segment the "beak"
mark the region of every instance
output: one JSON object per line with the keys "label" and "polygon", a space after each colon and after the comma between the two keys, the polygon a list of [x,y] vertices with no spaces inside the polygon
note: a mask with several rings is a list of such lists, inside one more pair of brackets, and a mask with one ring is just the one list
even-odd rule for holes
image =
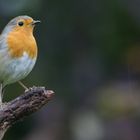
{"label": "beak", "polygon": [[33,20],[32,25],[36,25],[37,24],[42,22],[39,20]]}

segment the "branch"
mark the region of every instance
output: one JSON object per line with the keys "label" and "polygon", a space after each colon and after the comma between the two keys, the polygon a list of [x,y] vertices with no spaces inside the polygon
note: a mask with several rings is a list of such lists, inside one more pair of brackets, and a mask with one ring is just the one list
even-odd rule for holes
{"label": "branch", "polygon": [[45,90],[45,88],[43,87],[35,87],[31,88],[27,91],[24,92],[26,93],[22,95],[11,101],[7,103],[5,103],[1,106],[0,113],[0,140],[2,140],[3,137],[8,128],[10,127],[17,122],[22,119],[26,117],[34,112],[38,110],[43,106],[49,102],[52,98],[54,94],[55,93],[51,90]]}

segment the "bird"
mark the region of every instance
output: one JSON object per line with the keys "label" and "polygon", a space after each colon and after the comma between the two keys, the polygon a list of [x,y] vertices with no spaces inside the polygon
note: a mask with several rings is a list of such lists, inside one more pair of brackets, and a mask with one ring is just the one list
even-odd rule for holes
{"label": "bird", "polygon": [[0,38],[0,106],[2,103],[3,91],[4,87],[10,84],[17,82],[26,89],[29,89],[20,81],[23,79],[30,73],[35,65],[37,58],[38,53],[38,49],[36,40],[34,36],[34,28],[37,23],[40,23],[40,20],[35,20],[31,17],[26,15],[20,15],[22,16],[18,16],[9,21],[9,22],[4,28],[1,33]]}

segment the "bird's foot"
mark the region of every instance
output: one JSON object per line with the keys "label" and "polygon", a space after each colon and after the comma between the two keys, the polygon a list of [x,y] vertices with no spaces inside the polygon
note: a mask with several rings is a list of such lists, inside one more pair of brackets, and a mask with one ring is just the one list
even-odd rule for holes
{"label": "bird's foot", "polygon": [[7,104],[8,103],[0,103],[0,110],[3,110],[4,108]]}
{"label": "bird's foot", "polygon": [[41,87],[33,86],[32,87],[28,87],[30,88],[25,89],[25,93],[30,91],[37,90],[35,89],[40,88],[44,90],[45,92],[45,87]]}

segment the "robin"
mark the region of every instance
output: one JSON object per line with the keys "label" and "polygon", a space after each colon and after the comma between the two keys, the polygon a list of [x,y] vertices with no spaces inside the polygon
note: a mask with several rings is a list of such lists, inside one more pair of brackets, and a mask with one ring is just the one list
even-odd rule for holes
{"label": "robin", "polygon": [[19,80],[23,79],[30,73],[34,66],[37,58],[37,46],[36,41],[33,35],[33,31],[36,24],[40,22],[39,20],[34,20],[30,17],[25,15],[24,16],[20,16],[16,17],[9,22],[5,27],[0,36],[0,104],[2,104],[3,89],[6,85],[17,82],[26,89],[28,88]]}

